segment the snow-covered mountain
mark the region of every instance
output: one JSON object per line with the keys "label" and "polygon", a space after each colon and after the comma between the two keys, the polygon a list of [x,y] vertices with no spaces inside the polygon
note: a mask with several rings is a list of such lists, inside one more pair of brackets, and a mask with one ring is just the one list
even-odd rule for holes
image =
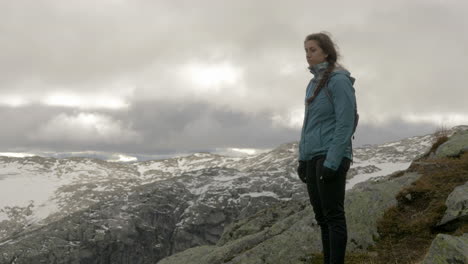
{"label": "snow-covered mountain", "polygon": [[[134,193],[136,187],[160,181],[171,181],[182,184],[190,194],[190,201],[178,220],[176,232],[188,232],[201,218],[209,216],[214,224],[221,222],[229,222],[238,217],[242,217],[279,200],[301,199],[307,196],[305,186],[299,181],[295,172],[297,161],[297,143],[289,143],[262,154],[240,157],[230,157],[207,153],[198,153],[187,156],[161,160],[127,163],[108,162],[96,159],[84,158],[67,158],[61,159],[37,157],[16,158],[12,157],[0,157],[0,241],[12,235],[43,226],[103,201],[121,199]],[[396,171],[406,169],[414,158],[426,152],[434,139],[433,135],[413,137],[385,144],[360,147],[354,149],[354,162],[348,174],[348,190],[357,183],[373,177],[384,176]],[[218,216],[209,213],[209,208],[222,208],[226,213]],[[209,240],[215,241],[223,230],[217,230]],[[466,129],[466,127],[455,127],[452,132],[458,129]]]}

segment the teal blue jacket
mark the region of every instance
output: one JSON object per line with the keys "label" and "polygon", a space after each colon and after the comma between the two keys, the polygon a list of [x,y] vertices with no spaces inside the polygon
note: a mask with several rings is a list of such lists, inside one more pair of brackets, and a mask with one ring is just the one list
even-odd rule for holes
{"label": "teal blue jacket", "polygon": [[[316,156],[321,155],[326,155],[325,166],[333,170],[337,170],[344,156],[352,160],[352,147],[351,138],[353,134],[356,104],[355,91],[353,87],[355,80],[348,71],[340,67],[336,67],[330,75],[327,87],[323,88],[313,102],[305,106],[305,112],[300,141],[299,146],[299,160],[310,160]],[[328,65],[328,61],[315,65],[309,68],[314,77],[307,86],[306,99],[313,95],[314,91],[324,72]],[[330,89],[328,95],[326,89]]]}

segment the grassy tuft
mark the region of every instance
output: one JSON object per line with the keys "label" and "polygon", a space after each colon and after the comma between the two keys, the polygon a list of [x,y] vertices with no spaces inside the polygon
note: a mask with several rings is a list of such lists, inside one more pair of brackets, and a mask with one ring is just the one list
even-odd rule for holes
{"label": "grassy tuft", "polygon": [[438,148],[441,145],[447,141],[448,141],[448,137],[443,135],[443,136],[436,137],[434,142],[430,149],[429,153],[435,153],[435,152]]}
{"label": "grassy tuft", "polygon": [[417,158],[416,161],[420,161],[426,159],[431,156],[431,154],[435,153],[439,146],[448,141],[449,136],[450,132],[445,126],[441,126],[433,133],[434,137],[432,141],[432,145],[429,151],[421,156],[422,157]]}
{"label": "grassy tuft", "polygon": [[436,130],[434,133],[434,134],[436,137],[435,141],[433,142],[437,141],[437,138],[448,137],[449,137],[450,133],[450,129],[445,125],[440,125]]}
{"label": "grassy tuft", "polygon": [[[347,252],[346,255],[345,263],[348,264],[376,264],[376,258],[375,254],[371,253],[351,253]],[[323,259],[323,254],[319,253],[316,253],[312,254],[312,262],[309,263],[311,264],[323,264],[324,260]]]}

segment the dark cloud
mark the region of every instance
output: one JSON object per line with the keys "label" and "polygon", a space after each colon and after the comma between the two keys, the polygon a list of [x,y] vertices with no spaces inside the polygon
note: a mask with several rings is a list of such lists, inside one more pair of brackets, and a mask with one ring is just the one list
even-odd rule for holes
{"label": "dark cloud", "polygon": [[[142,137],[142,141],[136,142],[115,141],[110,143],[105,141],[95,142],[86,142],[60,138],[55,134],[50,135],[50,140],[44,141],[36,141],[28,139],[28,135],[38,130],[42,124],[47,123],[53,118],[58,109],[35,107],[21,108],[10,112],[7,108],[0,112],[3,120],[19,119],[23,122],[14,122],[0,133],[2,151],[25,151],[32,150],[65,152],[82,151],[100,151],[114,153],[138,154],[142,156],[146,155],[187,153],[201,151],[214,151],[220,148],[273,148],[283,143],[297,141],[300,135],[300,129],[295,129],[275,126],[271,120],[271,115],[267,113],[251,115],[226,109],[215,108],[205,104],[183,104],[177,105],[170,103],[149,101],[136,104],[127,112],[116,112],[110,111],[101,114],[128,125]],[[363,144],[377,144],[400,139],[411,136],[433,133],[437,127],[430,123],[413,124],[400,120],[393,120],[384,124],[376,125],[361,123],[355,136],[354,146],[359,146]],[[68,109],[60,109],[60,112],[73,116],[80,114]]]}
{"label": "dark cloud", "polygon": [[299,130],[283,127],[275,127],[272,122],[270,113],[248,114],[227,108],[214,107],[206,104],[198,103],[184,103],[178,104],[159,102],[137,102],[125,117],[132,121],[134,129],[142,134],[146,142],[137,151],[141,153],[158,153],[167,151],[171,149],[175,149],[181,152],[194,149],[199,151],[233,147],[244,148],[270,148],[276,146],[280,142],[297,141]]}
{"label": "dark cloud", "polygon": [[48,107],[26,107],[8,111],[1,111],[3,120],[17,119],[22,122],[13,122],[8,128],[0,132],[1,143],[3,150],[14,151],[33,149],[65,151],[75,151],[96,150],[113,152],[157,154],[209,150],[232,147],[244,148],[269,148],[285,142],[297,140],[299,130],[275,127],[271,121],[271,115],[266,113],[251,115],[226,109],[214,108],[209,105],[189,103],[179,105],[152,101],[150,102],[138,102],[128,111],[116,112],[110,111],[99,114],[120,123],[124,127],[129,127],[140,135],[141,139],[134,142],[127,140],[107,142],[103,140],[96,142],[91,138],[87,141],[83,141],[80,134],[89,132],[83,131],[75,131],[76,138],[61,136],[60,132],[70,130],[57,128],[59,132],[50,131],[49,139],[43,133],[40,140],[29,137],[40,132],[43,125],[57,118],[56,111],[66,116],[75,117],[83,113],[91,114],[94,112],[80,112],[64,108],[59,110]]}

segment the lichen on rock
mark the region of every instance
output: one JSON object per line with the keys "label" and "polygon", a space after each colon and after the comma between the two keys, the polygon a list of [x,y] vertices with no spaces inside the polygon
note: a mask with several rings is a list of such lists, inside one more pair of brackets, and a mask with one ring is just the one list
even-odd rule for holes
{"label": "lichen on rock", "polygon": [[435,154],[435,158],[448,157],[453,157],[458,156],[462,153],[468,151],[468,130],[459,130],[453,135],[444,143],[438,147]]}
{"label": "lichen on rock", "polygon": [[436,238],[434,239],[428,252],[422,264],[445,264],[468,263],[468,234],[466,233],[462,236],[454,236],[443,234],[438,234]]}

